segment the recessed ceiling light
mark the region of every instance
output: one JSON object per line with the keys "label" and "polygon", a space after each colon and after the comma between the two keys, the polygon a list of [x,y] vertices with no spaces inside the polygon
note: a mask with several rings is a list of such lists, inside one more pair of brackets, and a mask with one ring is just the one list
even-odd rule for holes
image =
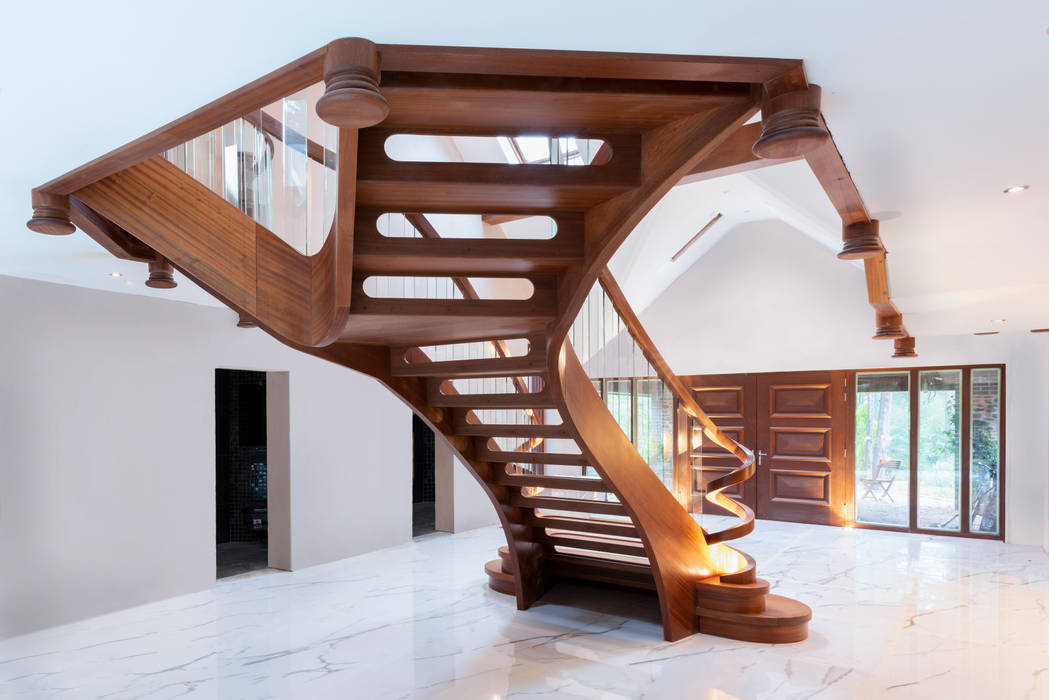
{"label": "recessed ceiling light", "polygon": [[1007,319],[1003,318],[998,318],[1000,319],[992,319],[992,323],[998,324],[1002,324],[1006,323]]}
{"label": "recessed ceiling light", "polygon": [[1026,191],[1030,187],[1027,185],[1015,185],[1005,189],[1003,193],[1011,194]]}
{"label": "recessed ceiling light", "polygon": [[122,277],[122,273],[118,272],[112,272],[108,275],[112,278],[118,278]]}

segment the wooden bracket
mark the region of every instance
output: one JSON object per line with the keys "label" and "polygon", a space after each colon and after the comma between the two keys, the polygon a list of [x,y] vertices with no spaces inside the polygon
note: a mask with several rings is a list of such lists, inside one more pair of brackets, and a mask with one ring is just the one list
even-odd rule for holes
{"label": "wooden bracket", "polygon": [[148,262],[149,275],[145,283],[147,287],[161,289],[169,289],[178,287],[173,275],[174,269],[170,262],[158,254],[154,259]]}
{"label": "wooden bracket", "polygon": [[324,64],[325,93],[317,102],[316,109],[318,116],[325,121],[338,127],[356,129],[370,127],[384,120],[389,112],[389,105],[378,89],[380,77],[380,56],[375,43],[361,38],[345,38],[331,42],[327,47]]}
{"label": "wooden bracket", "polygon": [[26,225],[31,230],[37,233],[52,235],[66,235],[74,233],[76,229],[70,218],[69,197],[65,195],[59,195],[38,189],[34,189],[31,196],[33,215]]}
{"label": "wooden bracket", "polygon": [[811,84],[804,88],[773,94],[767,92],[762,105],[762,134],[753,146],[753,153],[762,158],[794,158],[808,153],[830,141],[830,134],[823,124],[820,115],[820,102],[821,90],[819,86]]}
{"label": "wooden bracket", "polygon": [[883,314],[879,313],[876,318],[877,322],[876,332],[872,339],[898,339],[907,337],[907,332],[903,326],[902,315],[898,313],[891,313]]}
{"label": "wooden bracket", "polygon": [[906,336],[901,338],[897,338],[894,342],[894,349],[893,358],[913,358],[918,356],[915,350],[915,338],[911,336]]}
{"label": "wooden bracket", "polygon": [[837,255],[838,259],[849,260],[872,258],[885,254],[885,250],[879,235],[879,221],[871,220],[845,225],[844,223],[842,228],[843,248]]}

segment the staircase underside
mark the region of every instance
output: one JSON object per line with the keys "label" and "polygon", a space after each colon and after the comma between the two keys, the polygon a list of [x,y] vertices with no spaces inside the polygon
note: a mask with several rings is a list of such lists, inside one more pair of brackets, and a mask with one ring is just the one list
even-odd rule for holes
{"label": "staircase underside", "polygon": [[[346,38],[36,191],[36,230],[59,227],[64,214],[119,255],[171,265],[291,347],[368,374],[386,384],[451,445],[490,496],[508,541],[485,569],[492,589],[514,596],[520,609],[528,609],[556,579],[574,579],[656,591],[668,640],[699,632],[755,641],[783,642],[804,639],[810,611],[801,603],[768,594],[768,584],[756,578],[753,562],[731,573],[710,569],[706,534],[651,471],[604,407],[565,335],[608,259],[649,209],[674,185],[717,154],[765,101],[808,90],[800,62],[787,60],[396,46]],[[338,210],[322,249],[308,258],[158,154],[173,146],[322,79],[327,84],[316,113],[339,129]],[[600,139],[610,148],[598,166],[395,162],[383,149],[387,137],[402,133],[470,136],[538,133]],[[420,213],[552,217],[558,232],[549,240],[435,237],[419,220]],[[455,278],[461,298],[375,298],[364,291],[367,277]],[[528,299],[480,299],[460,278],[525,278],[535,290]],[[818,110],[801,125],[780,123],[774,142],[783,154],[798,143],[821,140]],[[376,218],[386,212],[414,216],[420,237],[391,239],[377,232]],[[436,361],[420,348],[462,342],[492,346],[489,356]],[[507,352],[512,339],[529,339],[525,353]],[[468,380],[503,387],[470,393]],[[501,421],[495,411],[519,412],[525,420]]]}

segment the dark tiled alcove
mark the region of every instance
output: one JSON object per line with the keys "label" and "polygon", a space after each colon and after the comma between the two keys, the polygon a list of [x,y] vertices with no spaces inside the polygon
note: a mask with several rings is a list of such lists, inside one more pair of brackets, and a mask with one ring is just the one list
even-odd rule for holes
{"label": "dark tiled alcove", "polygon": [[435,437],[433,431],[417,416],[413,415],[413,537],[435,531]]}
{"label": "dark tiled alcove", "polygon": [[216,522],[217,574],[220,578],[267,566],[267,462],[266,439],[266,376],[264,372],[217,369],[215,375],[216,417]]}

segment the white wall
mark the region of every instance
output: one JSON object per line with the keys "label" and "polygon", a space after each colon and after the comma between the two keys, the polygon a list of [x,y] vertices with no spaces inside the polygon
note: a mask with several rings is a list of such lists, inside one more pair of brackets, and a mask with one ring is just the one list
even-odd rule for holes
{"label": "white wall", "polygon": [[873,341],[874,313],[867,304],[863,270],[836,260],[826,248],[779,221],[764,221],[735,228],[638,315],[675,373],[697,374],[991,363],[1006,363],[1006,538],[1011,542],[1049,547],[1049,446],[1046,439],[1049,411],[1049,334],[1031,334],[1026,330],[992,336],[918,337],[918,359],[892,360],[892,341]]}
{"label": "white wall", "polygon": [[486,526],[499,524],[498,515],[490,499],[481,486],[463,463],[454,456],[452,450],[444,440],[437,436],[435,443],[435,524],[437,531],[452,532],[460,532]]}
{"label": "white wall", "polygon": [[0,277],[0,567],[0,638],[212,586],[215,580],[215,472],[214,369],[233,368],[288,372],[290,566],[300,568],[407,541],[411,536],[411,413],[392,393],[370,378],[287,349],[261,331],[236,329],[231,311],[148,298]]}

